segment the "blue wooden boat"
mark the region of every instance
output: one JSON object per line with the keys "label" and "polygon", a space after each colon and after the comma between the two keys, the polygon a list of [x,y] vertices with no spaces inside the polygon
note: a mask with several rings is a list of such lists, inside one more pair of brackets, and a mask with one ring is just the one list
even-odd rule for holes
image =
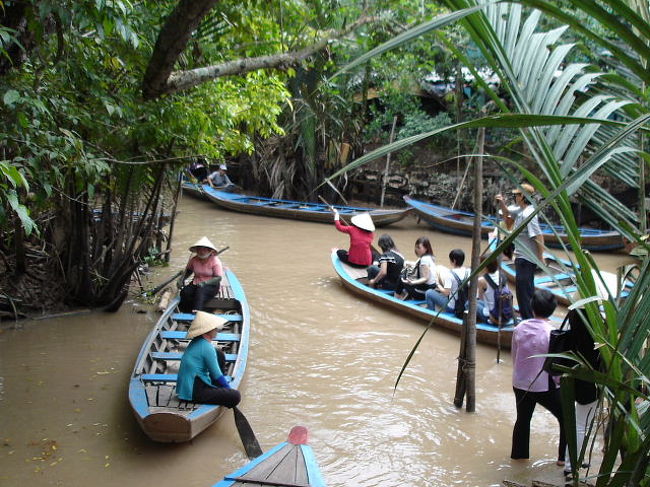
{"label": "blue wooden boat", "polygon": [[[576,266],[569,260],[560,258],[548,252],[545,255],[547,269],[537,268],[534,283],[535,287],[539,289],[545,289],[553,293],[559,303],[568,306],[572,303],[571,298],[577,289],[576,272]],[[502,259],[501,268],[510,281],[515,282],[516,274],[514,261]],[[617,276],[611,272],[600,271],[601,277],[607,282],[610,289],[614,290],[617,286]],[[628,295],[633,285],[632,281],[626,281],[623,290],[616,297],[624,297]]]}
{"label": "blue wooden boat", "polygon": [[[460,334],[463,326],[462,320],[451,313],[443,312],[439,313],[425,307],[425,301],[407,300],[401,300],[393,296],[392,291],[371,288],[365,284],[366,273],[365,269],[354,268],[340,261],[334,250],[331,255],[332,264],[344,287],[364,298],[395,309],[401,313],[413,316],[428,322],[432,321],[437,326],[451,331]],[[499,327],[495,325],[484,323],[476,323],[477,341],[492,345],[499,345],[504,348],[510,348],[514,326],[511,324]]]}
{"label": "blue wooden boat", "polygon": [[[456,210],[442,206],[423,202],[404,195],[405,202],[414,209],[417,215],[435,229],[443,232],[472,237],[473,225],[474,213]],[[582,249],[594,251],[608,251],[623,248],[623,240],[619,232],[586,228],[582,227],[580,230]],[[563,226],[540,223],[544,234],[545,244],[549,247],[561,248],[561,242],[569,243]],[[495,216],[484,216],[481,225],[481,234],[484,239],[488,239],[488,234],[494,230],[497,223]]]}
{"label": "blue wooden boat", "polygon": [[226,476],[212,487],[249,487],[253,486],[320,487],[327,486],[323,480],[312,449],[307,443],[308,439],[308,432],[306,427],[296,425],[291,431],[286,441],[281,443],[262,455],[256,458],[240,469]]}
{"label": "blue wooden boat", "polygon": [[[237,193],[222,191],[212,188],[207,184],[197,184],[186,181],[181,184],[184,191],[195,197],[213,202],[220,207],[230,210],[257,215],[325,223],[333,223],[331,208],[325,204],[308,202],[303,202],[246,195]],[[348,218],[360,212],[369,212],[376,227],[385,226],[403,219],[411,210],[410,208],[400,209],[382,209],[352,206],[331,205],[337,209],[343,218]]]}
{"label": "blue wooden boat", "polygon": [[[146,434],[153,440],[163,442],[181,442],[190,440],[214,423],[226,409],[221,406],[201,404],[180,400],[176,395],[176,381],[182,355],[189,342],[186,338],[187,331],[194,315],[190,313],[180,313],[178,309],[179,299],[178,295],[169,305],[145,340],[136,361],[129,384],[129,403],[138,422]],[[225,353],[227,366],[223,374],[229,377],[233,388],[238,388],[245,373],[248,355],[250,331],[250,311],[243,288],[233,272],[227,269],[221,283],[219,293],[207,303],[207,310],[228,320],[223,330],[219,332],[213,344]]]}

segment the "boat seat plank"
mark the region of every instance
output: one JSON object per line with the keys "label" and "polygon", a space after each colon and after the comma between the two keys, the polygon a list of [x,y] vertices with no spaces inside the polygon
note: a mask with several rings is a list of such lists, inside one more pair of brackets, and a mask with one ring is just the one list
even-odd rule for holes
{"label": "boat seat plank", "polygon": [[566,274],[562,273],[560,274],[556,274],[552,276],[544,276],[536,278],[535,279],[535,283],[538,284],[546,283],[550,281],[568,279],[569,279],[573,276],[570,274]]}
{"label": "boat seat plank", "polygon": [[[189,322],[193,321],[195,317],[195,313],[174,313],[171,317],[173,320],[183,322]],[[229,322],[242,321],[243,317],[239,314],[219,314],[214,316],[216,316],[222,319],[229,321]]]}
{"label": "boat seat plank", "polygon": [[[187,331],[163,331],[159,334],[163,339],[182,340],[186,339],[187,335]],[[236,333],[218,333],[215,341],[233,342],[237,342],[241,340],[241,335]]]}
{"label": "boat seat plank", "polygon": [[[141,380],[147,382],[177,382],[177,374],[142,374],[140,377]],[[232,381],[232,376],[224,376],[230,381]]]}
{"label": "boat seat plank", "polygon": [[[168,360],[172,361],[177,360],[181,360],[183,353],[179,352],[151,352],[151,358],[158,360]],[[237,358],[237,354],[225,354],[226,362],[235,362]]]}

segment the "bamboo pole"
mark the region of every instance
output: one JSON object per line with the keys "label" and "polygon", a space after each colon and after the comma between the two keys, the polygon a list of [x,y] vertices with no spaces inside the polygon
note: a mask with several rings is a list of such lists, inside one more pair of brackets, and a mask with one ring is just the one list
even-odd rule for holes
{"label": "bamboo pole", "polygon": [[[461,341],[461,348],[459,357],[458,370],[459,385],[457,386],[457,396],[453,403],[458,407],[462,406],[463,400],[458,394],[464,394],[466,398],[466,412],[475,412],[475,379],[476,357],[476,321],[478,276],[474,274],[470,280],[469,293],[469,308],[465,315],[463,327],[465,339]],[[484,148],[485,131],[482,127],[478,133],[478,156],[475,162],[475,183],[474,200],[475,214],[473,228],[471,263],[471,270],[478,268],[480,259],[482,204],[483,193],[482,174],[482,156]]]}
{"label": "bamboo pole", "polygon": [[[384,173],[382,180],[382,186],[380,202],[380,207],[383,207],[384,205],[385,192],[386,188],[389,171],[390,168],[391,152],[389,152],[386,157],[386,163]],[[389,144],[391,144],[394,140],[395,129],[397,121],[397,116],[394,116],[390,136]]]}

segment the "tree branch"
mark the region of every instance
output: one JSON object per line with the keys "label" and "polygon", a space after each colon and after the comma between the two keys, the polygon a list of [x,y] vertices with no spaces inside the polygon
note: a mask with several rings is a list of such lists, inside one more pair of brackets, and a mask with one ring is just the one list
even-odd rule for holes
{"label": "tree branch", "polygon": [[[179,31],[179,22],[175,20],[174,16],[185,2],[181,2],[175,11],[168,19],[161,32],[144,79],[143,90],[144,97],[150,99],[159,97],[163,95],[189,89],[203,83],[220,77],[238,75],[260,69],[279,69],[283,70],[295,65],[327,47],[330,42],[343,37],[362,25],[376,21],[378,17],[368,16],[361,17],[341,31],[334,31],[321,38],[311,45],[299,50],[288,52],[224,62],[220,64],[184,71],[170,72],[175,60],[182,51],[178,48],[187,44],[190,35],[183,36],[184,41],[167,43],[175,48],[169,47],[163,52],[157,53],[159,46],[163,44],[161,40],[165,33]],[[154,58],[166,58],[165,63],[158,61],[154,64]],[[173,31],[167,28],[170,24],[174,26]],[[174,60],[169,56],[175,53]],[[199,24],[199,18],[193,28]],[[208,7],[203,15],[210,9]]]}

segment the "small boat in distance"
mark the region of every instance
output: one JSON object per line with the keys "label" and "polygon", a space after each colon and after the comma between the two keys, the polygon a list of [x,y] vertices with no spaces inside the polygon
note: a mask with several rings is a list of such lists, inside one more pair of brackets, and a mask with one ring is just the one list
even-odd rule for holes
{"label": "small boat in distance", "polygon": [[[316,222],[325,223],[333,223],[333,217],[329,206],[321,203],[303,202],[254,196],[217,190],[206,184],[198,184],[185,181],[181,184],[183,189],[189,194],[200,199],[211,201],[221,208],[250,214]],[[411,210],[410,208],[400,209],[380,209],[376,208],[336,205],[331,206],[337,209],[342,217],[350,217],[361,212],[369,212],[376,227],[385,226],[403,219]]]}
{"label": "small boat in distance", "polygon": [[[420,201],[404,195],[405,202],[414,209],[417,215],[435,229],[443,232],[472,237],[473,225],[474,213],[457,210],[434,204]],[[623,248],[623,240],[621,235],[615,231],[594,229],[581,227],[580,232],[583,249],[593,251],[608,251]],[[540,222],[546,245],[550,247],[561,248],[561,241],[567,243],[568,239],[563,226],[557,225],[551,226]],[[489,233],[495,229],[498,220],[493,216],[484,216],[481,225],[481,232],[482,238],[487,239]]]}
{"label": "small boat in distance", "polygon": [[[464,323],[452,313],[444,312],[439,313],[424,307],[426,301],[406,300],[401,300],[395,297],[393,291],[371,288],[364,283],[367,274],[365,269],[354,268],[342,262],[338,257],[335,250],[331,255],[332,264],[344,287],[356,294],[370,300],[395,309],[399,312],[410,315],[428,322],[432,320],[437,326],[451,331],[460,335]],[[499,345],[503,348],[510,348],[514,326],[508,325],[499,327],[495,325],[484,323],[476,323],[476,329],[477,341],[492,345]]]}
{"label": "small boat in distance", "polygon": [[[144,342],[136,361],[129,384],[129,402],[136,419],[149,438],[161,442],[182,442],[190,440],[210,426],[222,415],[226,408],[221,406],[197,403],[181,400],[176,395],[177,374],[182,356],[190,341],[186,337],[189,326],[194,318],[194,314],[178,312],[179,296],[176,296],[163,313]],[[250,310],[242,287],[232,270],[226,269],[218,294],[207,303],[206,310],[228,321],[212,343],[225,353],[226,366],[222,373],[229,377],[231,386],[238,389],[247,365],[250,331]]]}
{"label": "small boat in distance", "polygon": [[294,426],[290,431],[287,441],[281,443],[262,455],[256,458],[240,469],[226,476],[219,482],[212,487],[283,486],[294,487],[325,487],[319,468],[312,450],[308,443],[308,429],[302,426]]}

